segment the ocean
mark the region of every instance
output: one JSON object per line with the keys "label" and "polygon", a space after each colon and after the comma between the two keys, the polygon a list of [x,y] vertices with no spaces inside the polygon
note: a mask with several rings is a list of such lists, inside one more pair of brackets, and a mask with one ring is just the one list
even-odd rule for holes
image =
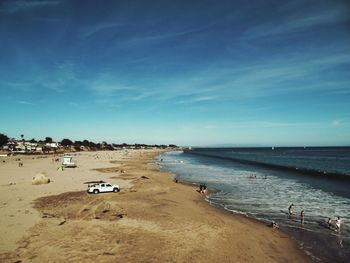
{"label": "ocean", "polygon": [[[179,152],[166,152],[157,157],[157,161],[162,170],[171,172],[179,181],[197,185],[204,184],[208,186],[210,194],[207,200],[210,204],[238,214],[259,220],[268,226],[274,220],[281,229],[297,242],[300,248],[317,262],[349,262],[350,254],[350,147],[276,147],[274,148],[196,148]],[[334,229],[334,221],[339,216],[342,222],[340,233]],[[333,223],[330,230],[326,224],[327,218],[331,218]],[[288,208],[292,203],[294,204],[293,215],[289,215]],[[305,214],[303,225],[301,221],[300,214],[303,209]]]}

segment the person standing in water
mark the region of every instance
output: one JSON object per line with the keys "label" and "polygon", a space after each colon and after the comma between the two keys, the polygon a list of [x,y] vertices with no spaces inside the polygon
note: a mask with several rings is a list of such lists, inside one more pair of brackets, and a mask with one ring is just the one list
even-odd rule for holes
{"label": "person standing in water", "polygon": [[301,210],[300,219],[301,217],[301,223],[303,226],[304,222],[304,210]]}
{"label": "person standing in water", "polygon": [[336,231],[340,233],[340,230],[341,222],[339,215],[335,221],[335,231]]}
{"label": "person standing in water", "polygon": [[331,229],[332,225],[332,221],[330,217],[329,217],[327,221],[328,228]]}
{"label": "person standing in water", "polygon": [[293,210],[294,204],[292,203],[289,207],[288,209],[289,215],[292,215],[293,214]]}

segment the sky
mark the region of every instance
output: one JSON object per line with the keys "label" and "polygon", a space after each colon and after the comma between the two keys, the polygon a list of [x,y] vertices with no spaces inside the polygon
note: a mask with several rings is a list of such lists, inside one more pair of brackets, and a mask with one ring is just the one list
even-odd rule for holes
{"label": "sky", "polygon": [[22,133],[25,139],[50,137],[58,141],[67,138],[74,140],[106,141],[112,143],[170,144],[200,146],[228,145],[235,146],[350,146],[350,5],[348,1],[329,0],[257,1],[236,0],[196,1],[132,1],[16,0],[8,1],[0,0],[0,132],[18,139]]}

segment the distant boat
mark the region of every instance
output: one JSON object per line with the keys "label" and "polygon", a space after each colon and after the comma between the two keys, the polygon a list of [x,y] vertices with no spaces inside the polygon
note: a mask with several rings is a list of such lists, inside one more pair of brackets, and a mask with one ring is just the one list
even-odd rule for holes
{"label": "distant boat", "polygon": [[271,147],[272,150],[274,150],[274,147]]}

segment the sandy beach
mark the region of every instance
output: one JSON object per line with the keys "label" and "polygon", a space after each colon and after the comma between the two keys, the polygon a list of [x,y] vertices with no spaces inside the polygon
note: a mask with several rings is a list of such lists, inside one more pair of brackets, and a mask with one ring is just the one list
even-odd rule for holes
{"label": "sandy beach", "polygon": [[[304,254],[286,234],[260,223],[211,206],[205,201],[205,197],[197,192],[195,187],[174,182],[170,174],[160,172],[153,159],[160,152],[153,150],[108,151],[75,153],[74,159],[79,167],[62,170],[57,169],[61,163],[52,161],[52,156],[1,157],[0,170],[1,199],[0,208],[0,262],[81,262],[85,261],[104,262],[115,262],[119,260],[126,262],[311,262],[310,258]],[[88,194],[84,182],[92,180],[104,180],[121,186],[120,193]],[[38,173],[44,173],[50,180],[50,184],[32,185],[31,180]],[[18,167],[18,157],[23,163],[23,167]]]}

